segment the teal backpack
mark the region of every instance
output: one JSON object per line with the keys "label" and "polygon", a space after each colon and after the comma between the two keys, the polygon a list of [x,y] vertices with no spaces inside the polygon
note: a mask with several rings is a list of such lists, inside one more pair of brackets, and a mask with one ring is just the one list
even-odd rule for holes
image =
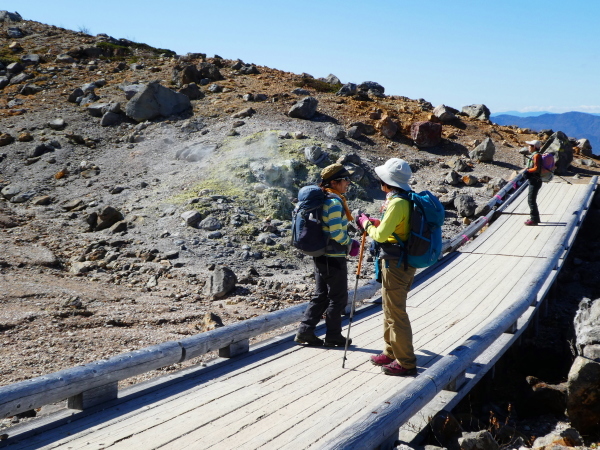
{"label": "teal backpack", "polygon": [[[442,227],[445,216],[445,211],[443,206],[434,194],[428,191],[418,193],[412,191],[405,193],[399,193],[397,196],[411,202],[410,233],[408,240],[404,243],[394,232],[393,235],[399,244],[378,244],[380,252],[376,259],[397,259],[404,262],[406,268],[410,266],[417,268],[423,268],[428,267],[438,261],[442,250]],[[379,261],[376,260],[376,278],[378,278]]]}

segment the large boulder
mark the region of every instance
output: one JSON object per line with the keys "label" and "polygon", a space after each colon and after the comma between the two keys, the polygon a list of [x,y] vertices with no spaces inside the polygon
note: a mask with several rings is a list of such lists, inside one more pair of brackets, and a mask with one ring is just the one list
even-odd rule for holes
{"label": "large boulder", "polygon": [[466,114],[470,117],[475,119],[484,120],[489,120],[490,115],[490,111],[485,105],[481,104],[472,104],[474,105],[468,105],[463,107],[462,112]]}
{"label": "large boulder", "polygon": [[376,128],[380,131],[382,135],[389,139],[391,139],[396,135],[400,128],[398,122],[393,120],[390,116],[386,115],[376,124]]}
{"label": "large boulder", "polygon": [[199,82],[200,78],[201,78],[198,70],[196,66],[189,64],[191,65],[181,66],[177,65],[173,68],[172,75],[172,80],[179,88],[187,84]]}
{"label": "large boulder", "polygon": [[383,86],[376,82],[370,81],[365,81],[358,86],[358,89],[364,91],[368,91],[366,92],[372,91],[372,93],[377,93],[375,94],[383,95],[385,91],[385,89]]}
{"label": "large boulder", "polygon": [[441,104],[434,108],[433,113],[440,121],[444,122],[448,122],[452,121],[456,119],[455,110],[452,108],[450,108],[443,104]]}
{"label": "large boulder", "polygon": [[440,124],[428,121],[419,121],[421,122],[416,122],[411,125],[411,137],[418,147],[431,147],[437,145],[441,142],[442,134],[442,125]]}
{"label": "large boulder", "polygon": [[200,78],[205,78],[210,80],[215,81],[223,80],[224,78],[216,65],[206,62],[201,62],[198,66],[198,73]]}
{"label": "large boulder", "polygon": [[205,289],[205,293],[210,299],[215,300],[224,296],[234,288],[237,282],[237,278],[234,272],[227,267],[217,267],[206,282]]}
{"label": "large boulder", "polygon": [[461,450],[499,450],[500,448],[499,444],[495,441],[492,435],[488,430],[482,430],[477,432],[464,432],[461,438],[457,439]]}
{"label": "large boulder", "polygon": [[469,153],[469,157],[473,160],[481,162],[492,162],[495,152],[495,146],[491,138],[487,138],[473,150]]}
{"label": "large boulder", "polygon": [[593,156],[592,150],[592,146],[589,140],[584,138],[577,140],[577,149],[578,147],[580,153],[584,156],[591,157]]}
{"label": "large boulder", "polygon": [[172,115],[183,113],[192,109],[190,100],[186,95],[175,92],[161,85],[157,82],[152,82],[143,88],[127,103],[125,111],[127,116],[139,122],[153,119],[157,117],[168,117]]}
{"label": "large boulder", "polygon": [[600,300],[592,301],[587,298],[585,298],[580,302],[579,307],[574,319],[574,325],[576,337],[576,348],[579,355],[582,355],[586,346],[600,344]]}
{"label": "large boulder", "polygon": [[583,435],[597,433],[600,428],[600,363],[580,356],[575,359],[568,376],[567,387],[568,396],[567,401],[567,414],[572,425]]}
{"label": "large boulder", "polygon": [[22,21],[22,16],[17,12],[12,13],[5,10],[1,10],[3,11],[0,11],[0,23],[5,23],[18,22]]}
{"label": "large boulder", "polygon": [[292,106],[288,113],[288,116],[294,118],[307,119],[311,119],[315,115],[318,105],[318,100],[313,97],[309,96],[302,99]]}
{"label": "large boulder", "polygon": [[558,131],[550,136],[546,142],[542,146],[540,151],[543,153],[552,153],[555,155],[556,167],[555,173],[558,175],[565,175],[568,168],[573,160],[573,147],[568,137],[562,131]]}
{"label": "large boulder", "polygon": [[97,215],[97,222],[95,225],[95,231],[100,231],[111,227],[121,221],[125,219],[122,213],[115,208],[111,206],[105,206]]}
{"label": "large boulder", "polygon": [[358,93],[358,88],[356,84],[352,83],[348,83],[344,85],[340,88],[340,89],[336,94],[336,95],[341,96],[352,96]]}

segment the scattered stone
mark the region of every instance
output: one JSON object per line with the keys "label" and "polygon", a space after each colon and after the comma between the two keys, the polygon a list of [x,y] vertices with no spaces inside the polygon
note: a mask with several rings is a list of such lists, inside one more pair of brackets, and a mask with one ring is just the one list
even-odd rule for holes
{"label": "scattered stone", "polygon": [[440,124],[429,121],[414,122],[411,127],[411,137],[418,147],[430,147],[438,145],[441,141],[442,135],[442,127]]}
{"label": "scattered stone", "polygon": [[112,227],[116,223],[124,220],[123,214],[115,208],[111,206],[106,206],[97,214],[97,223],[95,226],[95,231],[100,231]]}
{"label": "scattered stone", "polygon": [[491,138],[487,138],[473,150],[469,153],[469,157],[473,160],[481,162],[492,162],[495,152],[495,146]]}
{"label": "scattered stone", "polygon": [[359,126],[353,126],[349,128],[347,132],[347,136],[352,139],[359,139],[362,137],[362,133]]}
{"label": "scattered stone", "polygon": [[478,183],[478,178],[472,175],[466,175],[462,177],[462,181],[465,185],[470,186],[472,186]]}
{"label": "scattered stone", "polygon": [[195,82],[192,82],[188,84],[184,84],[178,92],[187,96],[191,100],[196,100],[200,99],[204,97],[204,93],[203,93]]}
{"label": "scattered stone", "polygon": [[288,116],[294,118],[307,119],[311,119],[315,115],[318,105],[318,101],[315,97],[308,96],[299,101],[294,105],[291,108],[288,113]]}
{"label": "scattered stone", "polygon": [[246,109],[245,109],[236,113],[231,116],[233,118],[243,118],[250,117],[257,112],[252,108],[251,107]]}
{"label": "scattered stone", "polygon": [[207,89],[209,92],[214,93],[219,93],[223,91],[223,88],[219,84],[213,83]]}
{"label": "scattered stone", "polygon": [[205,285],[205,293],[210,299],[214,300],[223,297],[232,290],[233,290],[237,282],[237,278],[234,272],[227,267],[216,267],[214,271],[211,274]]}
{"label": "scattered stone", "polygon": [[42,87],[34,84],[26,84],[19,90],[19,94],[24,95],[34,95],[44,90],[43,89]]}
{"label": "scattered stone", "polygon": [[128,225],[127,221],[123,220],[116,223],[109,228],[109,232],[113,234],[120,233],[126,231],[128,227]]}
{"label": "scattered stone", "polygon": [[471,118],[482,120],[489,120],[490,115],[490,111],[485,105],[481,104],[473,104],[475,105],[470,105],[462,107],[462,112]]}
{"label": "scattered stone", "polygon": [[108,126],[112,126],[117,124],[121,121],[121,116],[118,114],[108,111],[102,117],[101,122],[100,120],[100,125],[104,127]]}
{"label": "scattered stone", "polygon": [[457,214],[462,217],[468,217],[473,216],[476,209],[477,205],[474,199],[471,195],[465,194],[458,194],[454,200],[454,205],[457,211]]}
{"label": "scattered stone", "polygon": [[377,127],[383,136],[391,140],[397,133],[400,128],[398,122],[395,121],[390,117],[386,115],[378,122]]}
{"label": "scattered stone", "polygon": [[43,155],[47,153],[54,152],[55,148],[48,144],[44,143],[42,143],[29,150],[27,153],[27,157],[30,158],[35,158]]}
{"label": "scattered stone", "polygon": [[61,54],[56,57],[55,62],[59,63],[70,64],[74,63],[76,62],[74,58],[71,56],[67,54]]}
{"label": "scattered stone", "polygon": [[[33,137],[31,133],[27,131],[20,133],[17,138],[18,141],[21,142],[29,142],[33,140]],[[6,144],[2,144],[2,135],[0,135],[0,146],[4,145]]]}
{"label": "scattered stone", "polygon": [[489,431],[485,430],[474,432],[468,432],[463,433],[461,438],[457,439],[461,450],[498,450],[501,448],[498,444],[494,439],[492,435]]}
{"label": "scattered stone", "polygon": [[25,68],[21,63],[17,62],[14,62],[9,64],[6,68],[7,73],[14,75],[20,74]]}
{"label": "scattered stone", "polygon": [[200,228],[209,231],[213,231],[218,230],[222,228],[222,224],[221,223],[218,219],[213,216],[208,216],[200,222],[199,227]]}
{"label": "scattered stone", "polygon": [[0,133],[0,147],[8,145],[14,142],[14,137],[8,133]]}
{"label": "scattered stone", "polygon": [[297,88],[292,91],[292,94],[302,96],[308,96],[310,95],[310,91],[307,90],[302,88]]}
{"label": "scattered stone", "polygon": [[79,99],[83,98],[84,94],[83,90],[80,88],[76,88],[76,89],[72,91],[67,100],[71,103],[78,103],[78,99]]}
{"label": "scattered stone", "polygon": [[328,156],[326,152],[323,152],[320,146],[313,145],[305,148],[304,151],[305,156],[308,161],[314,164],[319,164]]}
{"label": "scattered stone", "polygon": [[352,83],[348,83],[344,85],[340,88],[340,89],[336,94],[336,95],[341,96],[352,96],[358,93],[358,88],[356,84]]}
{"label": "scattered stone", "polygon": [[31,204],[38,206],[43,206],[48,205],[52,202],[52,198],[50,196],[46,195],[45,196],[41,196],[33,198],[31,202]]}
{"label": "scattered stone", "polygon": [[182,212],[181,218],[185,221],[186,225],[190,226],[191,227],[196,227],[198,223],[202,220],[202,216],[199,212],[194,210],[190,210],[183,213]]}
{"label": "scattered stone", "polygon": [[278,236],[272,233],[261,233],[256,239],[257,242],[267,245],[275,245],[276,243],[275,239]]}
{"label": "scattered stone", "polygon": [[341,126],[330,124],[325,128],[324,132],[326,136],[332,139],[338,140],[342,140],[346,138],[346,134],[344,130]]}
{"label": "scattered stone", "polygon": [[23,20],[22,19],[21,15],[17,12],[12,13],[4,10],[5,11],[0,11],[0,23],[5,23],[20,22]]}
{"label": "scattered stone", "polygon": [[202,319],[200,323],[196,325],[196,329],[202,332],[210,331],[220,327],[223,327],[224,325],[221,318],[217,315],[211,312],[205,314]]}
{"label": "scattered stone", "polygon": [[37,54],[28,54],[21,57],[21,62],[24,66],[33,65],[37,65],[42,62],[42,58]]}
{"label": "scattered stone", "polygon": [[358,89],[364,91],[374,94],[384,95],[385,89],[383,86],[376,82],[370,81],[365,81],[358,86]]}
{"label": "scattered stone", "polygon": [[47,124],[49,128],[53,129],[54,130],[61,130],[65,129],[66,124],[63,118],[58,118],[51,121]]}

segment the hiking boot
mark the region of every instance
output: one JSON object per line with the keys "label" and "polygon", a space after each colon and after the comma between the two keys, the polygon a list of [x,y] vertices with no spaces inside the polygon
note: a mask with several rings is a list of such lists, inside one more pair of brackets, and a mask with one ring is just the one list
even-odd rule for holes
{"label": "hiking boot", "polygon": [[539,224],[539,221],[531,220],[533,219],[528,219],[528,220],[524,222],[526,226],[535,226]]}
{"label": "hiking boot", "polygon": [[[340,334],[340,335],[332,337],[328,336],[325,337],[324,345],[328,347],[343,346],[347,345],[346,344],[346,338]],[[348,345],[352,344],[352,339],[348,339]]]}
{"label": "hiking boot", "polygon": [[417,374],[417,369],[415,368],[410,369],[406,369],[399,364],[394,360],[393,362],[387,365],[382,366],[382,370],[386,375],[399,376],[413,376]]}
{"label": "hiking boot", "polygon": [[319,338],[312,332],[303,332],[305,333],[298,332],[295,337],[294,341],[298,343],[303,344],[310,346],[323,346],[323,340]]}
{"label": "hiking boot", "polygon": [[387,365],[393,362],[395,360],[382,353],[381,354],[372,356],[370,358],[371,363],[378,366],[382,366]]}

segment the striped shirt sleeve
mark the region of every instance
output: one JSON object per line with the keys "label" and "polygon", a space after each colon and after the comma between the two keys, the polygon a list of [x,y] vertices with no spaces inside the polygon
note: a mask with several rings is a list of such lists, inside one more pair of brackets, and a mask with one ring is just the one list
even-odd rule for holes
{"label": "striped shirt sleeve", "polygon": [[342,245],[348,245],[351,240],[347,232],[348,221],[343,208],[341,202],[335,199],[329,198],[325,200],[323,208],[323,230],[328,233],[330,238]]}

